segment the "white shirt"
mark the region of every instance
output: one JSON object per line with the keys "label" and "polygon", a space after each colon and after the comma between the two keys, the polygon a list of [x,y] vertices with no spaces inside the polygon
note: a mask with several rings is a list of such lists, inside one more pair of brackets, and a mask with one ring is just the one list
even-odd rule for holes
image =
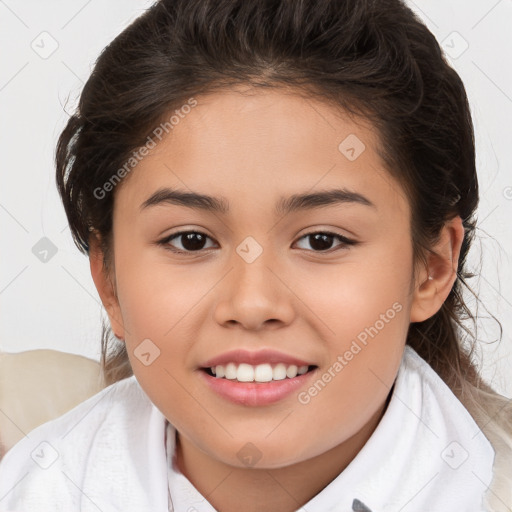
{"label": "white shirt", "polygon": [[[0,464],[0,512],[99,512],[167,512],[216,512],[172,462],[175,445],[175,429],[149,399],[134,376],[109,386],[62,416],[35,429],[7,453]],[[365,445],[344,471],[299,510],[305,512],[483,512],[483,496],[492,479],[494,450],[468,412],[434,371],[411,347],[406,346],[389,404],[379,424]]]}

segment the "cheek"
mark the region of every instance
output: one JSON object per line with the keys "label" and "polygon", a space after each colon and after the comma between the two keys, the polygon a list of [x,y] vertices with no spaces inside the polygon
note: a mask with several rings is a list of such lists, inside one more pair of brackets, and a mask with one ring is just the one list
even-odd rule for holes
{"label": "cheek", "polygon": [[[404,239],[404,243],[366,252],[364,257],[347,259],[346,264],[338,266],[336,272],[325,270],[309,275],[302,273],[297,294],[307,298],[307,304],[315,314],[313,330],[321,332],[330,360],[322,361],[331,372],[324,376],[329,383],[322,392],[324,396],[320,401],[326,404],[331,400],[339,405],[341,410],[364,414],[364,408],[370,411],[384,398],[396,374],[408,331],[411,298],[409,294],[412,268],[412,252],[408,240]],[[342,359],[336,364],[339,355]]]}
{"label": "cheek", "polygon": [[157,260],[154,255],[158,251],[134,248],[126,257],[116,257],[116,273],[118,297],[125,326],[128,331],[128,336],[135,337],[146,337],[158,339],[167,339],[178,321],[192,311],[194,305],[201,297],[201,287],[196,284],[204,281],[198,280],[193,271],[185,266],[177,265],[167,265],[164,259],[159,253]]}
{"label": "cheek", "polygon": [[[318,321],[315,328],[320,328],[327,337],[338,339],[342,344],[376,323],[379,330],[383,330],[381,318],[383,314],[387,331],[390,324],[385,320],[394,319],[397,310],[407,310],[410,302],[410,276],[412,271],[407,247],[401,248],[360,252],[335,265],[304,266],[293,280],[293,291],[303,302],[303,318],[311,317],[311,311]],[[391,322],[399,325],[398,332],[405,327],[402,317],[399,322]]]}

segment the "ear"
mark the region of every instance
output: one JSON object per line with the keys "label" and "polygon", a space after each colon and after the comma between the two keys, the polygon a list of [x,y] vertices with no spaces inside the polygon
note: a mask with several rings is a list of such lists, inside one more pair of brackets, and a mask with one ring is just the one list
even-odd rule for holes
{"label": "ear", "polygon": [[464,229],[461,217],[458,216],[447,222],[443,228],[439,239],[428,256],[427,268],[418,269],[410,314],[410,322],[422,322],[437,313],[448,296],[457,278],[458,261],[464,236]]}
{"label": "ear", "polygon": [[91,274],[103,305],[108,314],[112,330],[118,339],[124,340],[125,334],[124,324],[114,283],[115,279],[108,273],[104,263],[104,255],[101,249],[100,238],[95,232],[91,234],[89,245],[89,255]]}

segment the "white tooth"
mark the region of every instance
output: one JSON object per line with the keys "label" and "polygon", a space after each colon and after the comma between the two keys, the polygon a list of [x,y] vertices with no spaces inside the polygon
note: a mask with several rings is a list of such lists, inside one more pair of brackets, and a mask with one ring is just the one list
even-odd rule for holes
{"label": "white tooth", "polygon": [[286,367],[283,363],[279,363],[274,367],[273,372],[273,380],[282,380],[286,378]]}
{"label": "white tooth", "polygon": [[293,378],[298,375],[302,375],[306,373],[309,367],[305,365],[298,367],[294,365],[287,366],[282,363],[277,364],[273,369],[270,364],[266,363],[255,366],[244,363],[238,365],[231,362],[225,366],[219,365],[211,368],[212,373],[218,378],[224,378],[232,380],[237,380],[241,382],[266,382],[282,380],[286,378]]}
{"label": "white tooth", "polygon": [[273,372],[272,368],[270,364],[261,364],[256,366],[254,374],[254,380],[258,382],[268,382],[272,380],[273,376]]}
{"label": "white tooth", "polygon": [[287,368],[286,373],[287,377],[289,378],[293,378],[297,376],[297,372],[298,368],[296,365],[291,365]]}
{"label": "white tooth", "polygon": [[251,365],[243,363],[241,363],[238,367],[237,373],[236,375],[236,379],[241,382],[250,382],[254,381],[254,373],[255,375],[254,369]]}
{"label": "white tooth", "polygon": [[225,377],[228,379],[237,379],[237,368],[235,364],[233,363],[228,363],[225,368]]}

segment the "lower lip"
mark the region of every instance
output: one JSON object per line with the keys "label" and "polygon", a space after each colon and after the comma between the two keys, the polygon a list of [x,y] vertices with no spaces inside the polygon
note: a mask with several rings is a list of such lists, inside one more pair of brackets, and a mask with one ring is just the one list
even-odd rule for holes
{"label": "lower lip", "polygon": [[205,370],[199,370],[199,372],[206,383],[212,390],[222,397],[237,404],[248,406],[262,406],[271,404],[280,401],[295,392],[307,382],[316,371],[316,368],[311,371],[293,378],[288,378],[281,380],[261,383],[253,382],[240,382],[223,378],[219,378],[209,375]]}

